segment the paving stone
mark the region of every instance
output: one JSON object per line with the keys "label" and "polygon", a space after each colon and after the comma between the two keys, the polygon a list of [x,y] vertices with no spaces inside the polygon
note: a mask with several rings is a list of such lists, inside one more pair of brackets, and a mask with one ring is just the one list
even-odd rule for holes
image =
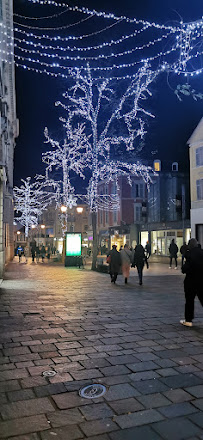
{"label": "paving stone", "polygon": [[94,378],[101,377],[104,375],[97,369],[91,369],[89,370],[83,370],[75,372],[71,372],[72,375],[75,380],[91,379]]}
{"label": "paving stone", "polygon": [[189,420],[185,418],[179,417],[181,418],[176,418],[173,420],[167,420],[153,424],[153,429],[163,438],[167,440],[183,440],[187,439],[192,436],[198,435],[201,432],[199,427],[194,424]]}
{"label": "paving stone", "polygon": [[7,401],[8,401],[5,393],[0,393],[0,405],[3,404],[7,403]]}
{"label": "paving stone", "polygon": [[191,414],[198,411],[197,410],[197,409],[188,402],[183,402],[181,403],[177,403],[166,407],[160,408],[159,407],[159,412],[165,416],[167,418],[171,418],[183,416]]}
{"label": "paving stone", "polygon": [[87,400],[89,399],[82,398],[75,392],[70,392],[60,395],[53,395],[52,397],[56,404],[59,409],[66,409],[70,408],[79,407],[83,405],[92,404],[92,400]]}
{"label": "paving stone", "polygon": [[11,381],[0,382],[0,393],[6,391],[12,391],[19,390],[21,388],[19,382],[16,380],[9,380]]}
{"label": "paving stone", "polygon": [[190,416],[189,417],[190,420],[201,428],[203,429],[203,417],[201,412],[196,413],[198,414],[194,414]]}
{"label": "paving stone", "polygon": [[193,396],[185,391],[181,389],[176,389],[172,390],[169,390],[165,392],[164,393],[165,396],[174,403],[178,403],[191,400],[193,399]]}
{"label": "paving stone", "polygon": [[141,426],[143,427],[139,427],[124,429],[118,432],[112,433],[109,434],[110,439],[113,440],[161,440],[161,437],[156,433],[149,427],[145,426]]}
{"label": "paving stone", "polygon": [[122,429],[129,428],[134,426],[138,426],[153,423],[158,421],[163,420],[163,416],[154,409],[148,409],[150,410],[145,410],[125,415],[120,415],[113,418],[116,422]]}
{"label": "paving stone", "polygon": [[152,353],[136,353],[136,358],[142,361],[151,361],[155,360],[155,362],[158,358],[158,356]]}
{"label": "paving stone", "polygon": [[79,423],[84,421],[84,418],[81,413],[77,408],[72,408],[72,409],[57,411],[53,412],[48,415],[49,421],[51,422],[51,426],[55,428],[56,427],[64,426],[73,424],[75,425]]}
{"label": "paving stone", "polygon": [[81,407],[80,410],[86,419],[86,420],[90,420],[103,419],[110,417],[113,417],[114,413],[110,407],[105,403],[97,403],[99,404],[85,406]]}
{"label": "paving stone", "polygon": [[150,394],[143,396],[138,396],[137,399],[140,403],[141,402],[144,407],[148,409],[155,408],[162,406],[170,405],[171,403],[166,397],[159,393],[154,393],[156,394]]}
{"label": "paving stone", "polygon": [[9,437],[24,434],[42,431],[50,428],[50,426],[45,416],[43,415],[38,415],[36,416],[21,418],[15,420],[3,422],[0,422],[0,438],[3,438],[7,439]]}
{"label": "paving stone", "polygon": [[17,368],[14,370],[10,370],[1,372],[0,379],[0,381],[11,380],[24,378],[29,376],[28,371],[25,369],[17,369]]}
{"label": "paving stone", "polygon": [[143,405],[140,403],[134,398],[128,398],[130,399],[125,399],[111,402],[110,400],[109,404],[113,409],[115,413],[119,414],[118,415],[122,414],[126,414],[130,412],[140,411],[140,410],[144,409]]}
{"label": "paving stone", "polygon": [[32,389],[23,389],[25,390],[12,391],[8,392],[7,395],[10,402],[15,402],[19,400],[27,400],[32,399],[36,397]]}
{"label": "paving stone", "polygon": [[12,437],[12,440],[39,440],[39,438],[38,433],[35,433],[31,434],[24,434],[26,435]]}
{"label": "paving stone", "polygon": [[192,403],[194,406],[202,411],[203,411],[203,399],[196,399],[192,401]]}
{"label": "paving stone", "polygon": [[54,428],[47,431],[44,431],[40,433],[42,440],[53,440],[56,436],[57,440],[74,440],[81,439],[84,437],[80,429],[75,425],[69,425],[67,430],[67,427],[58,428]]}
{"label": "paving stone", "polygon": [[133,363],[137,362],[137,357],[136,357],[133,355],[123,355],[125,356],[120,355],[118,356],[112,356],[108,357],[108,363],[109,361],[112,365],[116,365],[125,364]]}
{"label": "paving stone", "polygon": [[158,379],[153,379],[155,380],[147,380],[140,382],[136,382],[134,386],[136,387],[136,391],[137,390],[142,394],[151,394],[153,393],[166,391],[168,388],[168,386],[163,383]]}
{"label": "paving stone", "polygon": [[118,430],[118,426],[112,420],[108,418],[103,418],[105,419],[84,422],[79,425],[81,430],[82,430],[87,437],[93,435],[97,435],[113,431]]}
{"label": "paving stone", "polygon": [[114,385],[109,387],[108,391],[104,396],[105,400],[110,401],[111,401],[128,398],[133,397],[135,397],[140,394],[139,393],[135,388],[130,385],[131,384],[126,383],[121,386],[120,385]]}
{"label": "paving stone", "polygon": [[156,364],[160,366],[162,368],[169,368],[175,366],[176,368],[177,364],[175,362],[170,359],[156,359]]}
{"label": "paving stone", "polygon": [[198,398],[203,397],[203,385],[199,385],[195,386],[187,387],[186,390],[187,392]]}
{"label": "paving stone", "polygon": [[112,365],[106,359],[100,358],[102,359],[86,360],[82,360],[81,358],[80,362],[82,366],[88,369],[97,368],[99,367],[102,372],[101,367],[108,367]]}
{"label": "paving stone", "polygon": [[175,369],[179,374],[183,373],[184,374],[191,373],[195,372],[196,373],[200,372],[199,368],[196,367],[198,366],[192,365],[182,365],[184,366],[175,367]]}
{"label": "paving stone", "polygon": [[104,377],[98,381],[103,383],[103,384],[108,386],[113,385],[126,383],[130,382],[130,380],[129,375],[123,375],[121,376],[116,375],[112,376]]}
{"label": "paving stone", "polygon": [[116,365],[114,366],[107,367],[103,368],[100,368],[100,370],[104,376],[114,375],[118,375],[129,374],[130,372],[130,371],[126,366],[122,365]]}
{"label": "paving stone", "polygon": [[40,414],[47,413],[55,410],[49,399],[45,398],[37,398],[39,399],[34,399],[15,402],[4,405],[1,409],[1,415],[4,421],[5,420],[12,419]]}
{"label": "paving stone", "polygon": [[36,376],[38,377],[29,377],[20,381],[22,389],[23,388],[31,388],[31,387],[47,385],[47,381],[45,377],[40,377]]}
{"label": "paving stone", "polygon": [[181,388],[192,387],[198,385],[202,383],[202,380],[192,374],[182,374],[174,376],[171,377],[163,378],[160,380],[170,388],[178,388],[183,387]]}
{"label": "paving stone", "polygon": [[151,370],[157,369],[160,367],[157,364],[152,361],[148,361],[144,362],[139,362],[132,364],[127,364],[127,367],[134,372],[137,372]]}
{"label": "paving stone", "polygon": [[139,381],[153,379],[160,377],[158,373],[153,370],[151,371],[146,371],[135,373],[130,374],[129,376],[133,384],[133,382],[135,382],[134,386],[136,387],[136,382]]}
{"label": "paving stone", "polygon": [[50,384],[43,386],[34,388],[34,391],[37,397],[45,397],[53,394],[58,394],[63,393],[68,391],[63,383],[58,383],[56,384]]}

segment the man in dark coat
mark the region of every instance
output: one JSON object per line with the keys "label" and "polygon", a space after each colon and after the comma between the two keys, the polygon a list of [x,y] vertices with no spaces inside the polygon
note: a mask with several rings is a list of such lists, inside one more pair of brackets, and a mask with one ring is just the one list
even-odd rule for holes
{"label": "man in dark coat", "polygon": [[175,269],[177,269],[177,259],[178,247],[175,242],[173,238],[169,247],[170,259],[170,264],[169,268],[172,268],[172,260],[174,257],[175,261]]}
{"label": "man in dark coat", "polygon": [[188,327],[192,327],[192,321],[194,317],[194,302],[196,295],[197,295],[200,302],[203,307],[203,250],[198,247],[198,243],[196,239],[192,238],[189,242],[188,246],[188,250],[185,255],[186,262],[184,264],[182,268],[182,272],[186,274],[184,282],[185,300],[186,300],[185,307],[185,319],[180,321],[181,324]]}
{"label": "man in dark coat", "polygon": [[117,250],[117,246],[113,244],[112,249],[109,253],[110,258],[109,271],[111,279],[111,282],[115,284],[120,268],[121,264],[121,258],[120,254]]}
{"label": "man in dark coat", "polygon": [[185,241],[184,243],[180,248],[180,252],[182,256],[182,267],[185,259],[185,257],[186,253],[188,249],[188,246]]}
{"label": "man in dark coat", "polygon": [[134,266],[138,267],[137,268],[139,280],[139,284],[142,285],[142,276],[145,259],[145,251],[142,245],[140,244],[139,244],[135,247],[134,254]]}

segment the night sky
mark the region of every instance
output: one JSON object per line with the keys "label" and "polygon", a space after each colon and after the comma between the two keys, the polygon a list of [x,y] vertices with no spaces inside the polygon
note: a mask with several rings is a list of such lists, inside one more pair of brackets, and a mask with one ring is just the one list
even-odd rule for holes
{"label": "night sky", "polygon": [[[33,177],[44,170],[41,160],[41,154],[48,149],[44,141],[43,131],[46,125],[58,140],[63,137],[58,120],[60,113],[54,105],[55,101],[60,100],[62,93],[67,89],[67,81],[59,78],[55,79],[16,67],[17,116],[20,122],[20,134],[16,143],[14,173],[14,184],[19,185],[20,179],[29,176]],[[148,130],[145,140],[145,146],[141,158],[168,160],[181,162],[183,168],[187,169],[188,163],[188,150],[186,143],[202,116],[203,100],[196,101],[190,96],[184,96],[181,103],[174,94],[174,90],[181,81],[175,74],[168,76],[164,75],[151,87],[153,94],[149,101],[149,110],[155,114],[156,118],[149,121]],[[183,0],[136,0],[126,0],[122,2],[117,0],[92,1],[88,0],[67,2],[68,4],[83,6],[116,14],[129,16],[165,24],[178,24],[181,17],[184,22],[199,20],[202,13],[202,0],[194,0],[190,3]],[[30,16],[50,15],[54,11],[38,5],[33,5],[26,0],[14,0],[14,11],[19,14]],[[197,78],[189,80],[192,87],[198,92],[203,92],[202,87],[203,74]],[[64,16],[61,24],[65,23]],[[157,154],[152,154],[155,150]]]}

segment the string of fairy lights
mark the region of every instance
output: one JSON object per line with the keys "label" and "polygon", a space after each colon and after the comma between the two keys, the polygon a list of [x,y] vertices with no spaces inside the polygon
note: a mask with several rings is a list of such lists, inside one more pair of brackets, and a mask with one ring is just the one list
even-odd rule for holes
{"label": "string of fairy lights", "polygon": [[[26,0],[34,5],[56,7],[56,14],[35,17],[31,17],[15,14],[17,19],[12,29],[0,22],[0,33],[2,44],[0,51],[0,56],[3,61],[10,62],[14,59],[16,66],[31,71],[55,77],[67,78],[76,69],[82,69],[85,73],[89,68],[96,79],[132,79],[136,68],[145,63],[151,64],[151,68],[161,71],[165,70],[172,71],[180,75],[194,76],[202,73],[202,49],[203,19],[198,20],[192,23],[181,23],[175,26],[161,24],[124,16],[118,16],[114,14],[78,6],[71,6],[66,3],[53,0]],[[70,14],[74,13],[73,22],[58,26],[36,26],[30,25],[30,20],[40,20],[40,25],[43,20],[56,20],[68,13],[70,21]],[[76,34],[67,34],[68,28],[75,28]],[[88,32],[81,33],[79,29],[83,29],[88,22]],[[95,40],[101,35],[101,42],[94,44]],[[113,28],[116,28],[116,38],[112,37]],[[105,20],[112,22],[107,25],[102,25]],[[129,26],[135,28],[128,33]],[[92,40],[91,44],[85,44],[88,40]],[[93,19],[89,27],[89,19]],[[66,36],[62,34],[66,29]],[[156,37],[155,32],[160,33]],[[44,30],[49,31],[44,34]],[[59,29],[62,33],[58,34]],[[121,35],[117,36],[120,31]]]}

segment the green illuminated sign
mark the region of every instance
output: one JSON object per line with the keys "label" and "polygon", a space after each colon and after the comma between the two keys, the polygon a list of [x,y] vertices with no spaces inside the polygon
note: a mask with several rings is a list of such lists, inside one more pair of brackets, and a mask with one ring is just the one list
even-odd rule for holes
{"label": "green illuminated sign", "polygon": [[69,233],[67,234],[66,235],[66,256],[80,256],[81,254],[82,242],[80,233]]}

